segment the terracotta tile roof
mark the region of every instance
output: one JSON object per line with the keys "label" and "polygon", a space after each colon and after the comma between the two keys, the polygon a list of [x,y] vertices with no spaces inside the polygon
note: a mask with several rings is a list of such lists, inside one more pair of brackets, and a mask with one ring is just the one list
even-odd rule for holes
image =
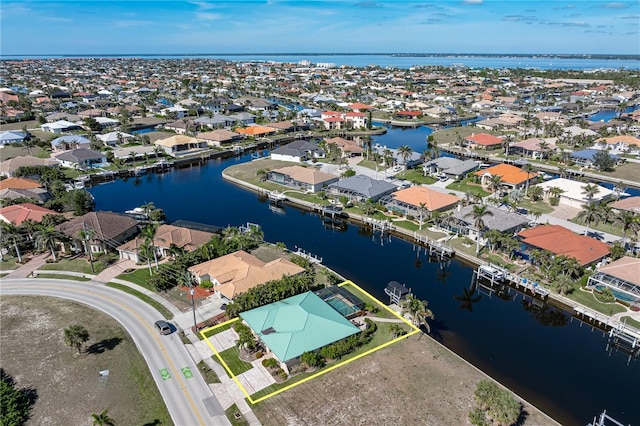
{"label": "terracotta tile roof", "polygon": [[422,186],[414,186],[406,189],[400,190],[392,194],[394,199],[419,207],[421,203],[425,204],[427,210],[434,211],[453,206],[461,200],[456,196],[439,192]]}
{"label": "terracotta tile roof", "polygon": [[80,232],[86,227],[97,231],[93,240],[109,240],[114,239],[132,228],[137,226],[137,221],[131,217],[112,212],[98,211],[100,212],[91,212],[81,216],[74,218],[69,221],[56,226],[56,229],[73,238],[80,238]]}
{"label": "terracotta tile roof", "polygon": [[279,279],[286,275],[295,275],[305,272],[303,268],[285,259],[280,258],[267,263],[244,251],[239,251],[190,267],[189,271],[200,277],[208,275],[213,280],[217,280],[219,284],[214,288],[231,300],[237,295],[268,281]]}
{"label": "terracotta tile roof", "polygon": [[481,176],[488,174],[501,176],[501,181],[507,183],[516,185],[525,182],[529,179],[532,179],[538,176],[536,172],[528,174],[520,169],[518,167],[506,164],[500,164],[489,168],[475,172],[476,175]]}
{"label": "terracotta tile roof", "polygon": [[313,185],[328,181],[332,181],[338,179],[335,175],[317,170],[313,168],[309,168],[300,166],[289,166],[273,170],[273,172],[281,173],[288,176],[297,181]]}
{"label": "terracotta tile roof", "polygon": [[[172,244],[189,252],[206,243],[211,240],[213,234],[208,232],[201,231],[165,224],[158,226],[154,240],[155,246],[160,248],[169,249]],[[145,238],[136,237],[136,238],[118,247],[119,251],[136,251],[144,242]]]}
{"label": "terracotta tile roof", "polygon": [[236,129],[236,132],[239,133],[247,135],[253,135],[251,136],[259,135],[268,134],[276,132],[276,129],[268,127],[260,126],[248,126],[250,127]]}
{"label": "terracotta tile roof", "polygon": [[29,219],[39,223],[43,220],[44,215],[51,214],[58,214],[57,212],[52,210],[29,203],[25,203],[21,204],[13,205],[0,209],[0,219],[15,225],[19,225],[26,220]]}
{"label": "terracotta tile roof", "polygon": [[0,190],[7,189],[28,189],[39,188],[44,186],[35,180],[26,178],[18,178],[10,177],[12,178],[5,179],[0,181]]}
{"label": "terracotta tile roof", "polygon": [[354,103],[349,105],[349,108],[355,110],[365,110],[372,109],[375,107],[366,104],[360,103]]}
{"label": "terracotta tile roof", "polygon": [[465,140],[470,141],[478,145],[485,146],[498,145],[502,143],[502,139],[493,135],[485,133],[481,133],[466,137]]}
{"label": "terracotta tile roof", "polygon": [[626,256],[598,269],[598,271],[623,280],[630,283],[640,286],[640,258],[634,258]]}
{"label": "terracotta tile roof", "polygon": [[625,143],[630,145],[633,144],[640,146],[640,139],[636,137],[628,135],[619,135],[611,137],[597,139],[593,142],[604,142],[609,145],[614,145],[618,143]]}
{"label": "terracotta tile roof", "polygon": [[163,139],[158,140],[154,143],[157,145],[167,147],[172,147],[181,145],[192,144],[197,144],[198,140],[194,137],[183,135],[176,135]]}
{"label": "terracotta tile roof", "polygon": [[611,204],[610,207],[621,210],[625,210],[633,212],[640,215],[640,196],[633,196],[619,200]]}
{"label": "terracotta tile roof", "polygon": [[608,245],[593,238],[583,235],[579,235],[564,227],[557,225],[543,225],[522,231],[518,234],[524,243],[542,249],[547,250],[557,255],[564,255],[575,258],[582,266],[587,265],[599,260],[609,254],[610,249]]}

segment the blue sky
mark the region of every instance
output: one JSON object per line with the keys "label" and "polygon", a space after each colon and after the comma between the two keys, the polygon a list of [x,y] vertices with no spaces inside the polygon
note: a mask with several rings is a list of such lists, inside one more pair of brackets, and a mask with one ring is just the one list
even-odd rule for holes
{"label": "blue sky", "polygon": [[522,1],[465,0],[413,1],[372,0],[258,1],[171,1],[167,0],[123,1],[89,0],[80,1],[0,0],[0,46],[2,55],[205,53],[308,53],[386,52],[435,53],[583,53],[640,54],[640,1]]}

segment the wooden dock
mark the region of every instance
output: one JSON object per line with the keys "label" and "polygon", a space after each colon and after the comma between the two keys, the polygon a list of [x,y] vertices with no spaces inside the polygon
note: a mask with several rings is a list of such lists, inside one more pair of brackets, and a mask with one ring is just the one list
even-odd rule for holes
{"label": "wooden dock", "polygon": [[296,250],[292,252],[292,253],[301,257],[313,263],[317,264],[321,264],[323,260],[322,257],[317,256],[311,253],[306,251],[301,248],[296,246],[295,248]]}
{"label": "wooden dock", "polygon": [[413,237],[414,241],[423,246],[427,248],[429,256],[442,260],[448,259],[454,257],[455,251],[452,247],[440,242],[431,239],[426,236],[420,235],[415,231]]}

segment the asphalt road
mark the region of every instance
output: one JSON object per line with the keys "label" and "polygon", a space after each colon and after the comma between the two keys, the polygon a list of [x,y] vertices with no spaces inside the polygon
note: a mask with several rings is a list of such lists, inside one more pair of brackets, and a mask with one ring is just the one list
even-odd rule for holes
{"label": "asphalt road", "polygon": [[131,295],[95,282],[78,282],[65,280],[27,279],[3,279],[0,288],[0,295],[29,295],[48,296],[72,300],[90,306],[107,314],[119,321],[131,336],[148,365],[173,421],[178,426],[207,425],[229,425],[223,409],[201,376],[194,362],[177,333],[161,336],[152,324],[162,317],[152,307]]}

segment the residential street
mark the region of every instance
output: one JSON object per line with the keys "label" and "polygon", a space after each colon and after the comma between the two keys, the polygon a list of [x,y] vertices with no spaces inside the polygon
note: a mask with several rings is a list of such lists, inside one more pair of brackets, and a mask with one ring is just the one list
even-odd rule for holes
{"label": "residential street", "polygon": [[229,423],[220,404],[202,378],[194,362],[177,333],[162,336],[153,328],[153,323],[160,318],[157,312],[147,304],[124,292],[91,282],[79,282],[64,280],[49,281],[34,279],[6,279],[2,280],[1,295],[34,295],[56,297],[71,300],[82,303],[109,314],[121,323],[131,336],[147,363],[173,420],[176,425],[225,425]]}

